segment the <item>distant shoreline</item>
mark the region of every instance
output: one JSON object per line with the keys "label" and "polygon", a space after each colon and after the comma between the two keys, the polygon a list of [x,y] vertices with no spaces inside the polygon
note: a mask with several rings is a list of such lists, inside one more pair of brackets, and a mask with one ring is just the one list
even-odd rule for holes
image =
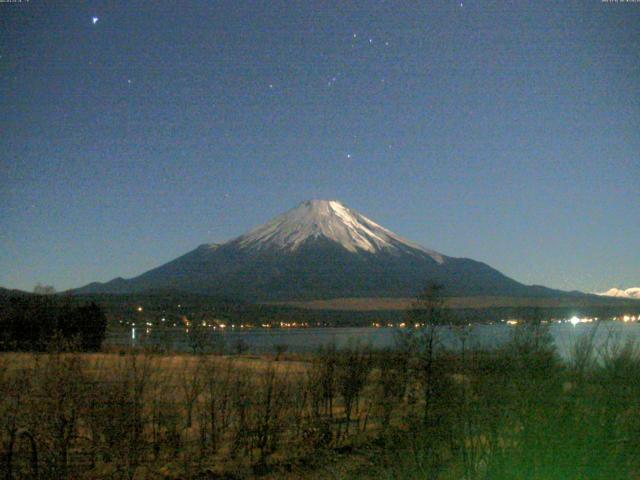
{"label": "distant shoreline", "polygon": [[[498,308],[502,307],[517,308],[558,308],[611,307],[621,307],[640,308],[640,300],[633,299],[585,295],[584,297],[540,298],[530,297],[504,297],[490,296],[468,297],[445,297],[446,307],[455,309],[478,308]],[[336,298],[323,300],[264,302],[263,305],[280,306],[287,306],[310,310],[378,311],[399,311],[408,309],[414,300],[413,298]]]}

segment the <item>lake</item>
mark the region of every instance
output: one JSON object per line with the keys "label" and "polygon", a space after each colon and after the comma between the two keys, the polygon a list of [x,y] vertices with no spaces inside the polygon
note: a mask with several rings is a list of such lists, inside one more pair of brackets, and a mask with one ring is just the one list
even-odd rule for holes
{"label": "lake", "polygon": [[[239,343],[243,344],[247,352],[259,354],[274,352],[277,346],[286,344],[288,352],[312,352],[323,346],[334,344],[339,348],[359,342],[377,349],[393,347],[396,342],[398,332],[406,329],[363,327],[343,327],[339,328],[267,328],[243,330],[206,331],[199,343],[207,350],[216,351],[222,344],[227,352],[236,351]],[[640,324],[634,322],[604,321],[599,323],[555,323],[550,325],[550,332],[561,356],[568,357],[577,339],[584,335],[595,334],[596,344],[601,345],[608,340],[617,341],[622,343],[630,339],[636,339],[640,333]],[[136,327],[135,334],[125,329],[109,333],[105,344],[118,347],[132,346],[137,347],[163,346],[179,351],[191,351],[191,344],[188,334],[182,329],[169,329],[157,330]],[[502,323],[477,325],[469,327],[467,345],[471,348],[494,348],[506,343],[516,327]],[[438,338],[447,348],[460,348],[460,334],[450,327],[439,327]]]}

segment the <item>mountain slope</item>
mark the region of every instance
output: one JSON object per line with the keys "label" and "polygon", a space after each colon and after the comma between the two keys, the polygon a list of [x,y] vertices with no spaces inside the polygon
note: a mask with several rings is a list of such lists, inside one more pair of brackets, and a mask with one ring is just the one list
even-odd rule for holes
{"label": "mountain slope", "polygon": [[489,295],[537,297],[567,295],[567,293],[536,286],[527,286],[507,277],[486,264],[469,259],[448,257],[404,239],[337,201],[314,200],[306,202],[248,233],[221,245],[204,245],[168,263],[129,280],[118,278],[104,284],[95,283],[79,289],[75,293],[130,293],[158,289],[171,289],[189,292],[211,294],[253,301],[306,300],[349,297],[405,297],[414,295],[429,282],[444,284],[446,295],[469,296]]}

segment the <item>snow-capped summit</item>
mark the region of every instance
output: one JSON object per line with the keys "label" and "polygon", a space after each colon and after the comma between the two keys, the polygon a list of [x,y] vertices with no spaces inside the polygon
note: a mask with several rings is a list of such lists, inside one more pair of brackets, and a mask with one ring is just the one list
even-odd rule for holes
{"label": "snow-capped summit", "polygon": [[616,288],[611,288],[605,292],[597,293],[597,295],[604,296],[618,297],[625,298],[635,298],[640,299],[640,287],[632,287],[634,288],[629,288],[625,290]]}
{"label": "snow-capped summit", "polygon": [[417,250],[426,253],[439,263],[443,263],[444,257],[437,252],[426,249],[395,234],[337,200],[310,200],[303,203],[263,225],[236,239],[241,248],[255,250],[264,250],[273,248],[294,251],[310,239],[322,238],[336,242],[350,252],[364,251],[372,253],[384,251],[398,251]]}

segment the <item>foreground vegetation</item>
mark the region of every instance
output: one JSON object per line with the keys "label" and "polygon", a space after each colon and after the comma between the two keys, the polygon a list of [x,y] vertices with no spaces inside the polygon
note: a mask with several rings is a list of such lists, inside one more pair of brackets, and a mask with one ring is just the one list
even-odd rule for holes
{"label": "foreground vegetation", "polygon": [[453,352],[439,348],[434,328],[425,327],[401,337],[394,351],[373,351],[358,345],[339,351],[329,348],[307,357],[260,357],[212,355],[171,355],[143,352],[98,353],[94,354],[61,352],[2,354],[0,358],[0,455],[5,478],[294,478],[565,479],[631,479],[640,475],[640,458],[635,454],[640,437],[640,354],[634,344],[619,345],[613,339],[596,349],[590,336],[580,340],[570,361],[562,362],[557,358],[544,325],[535,323],[517,328],[509,345],[491,353],[465,350],[466,330],[460,329],[460,347]]}

